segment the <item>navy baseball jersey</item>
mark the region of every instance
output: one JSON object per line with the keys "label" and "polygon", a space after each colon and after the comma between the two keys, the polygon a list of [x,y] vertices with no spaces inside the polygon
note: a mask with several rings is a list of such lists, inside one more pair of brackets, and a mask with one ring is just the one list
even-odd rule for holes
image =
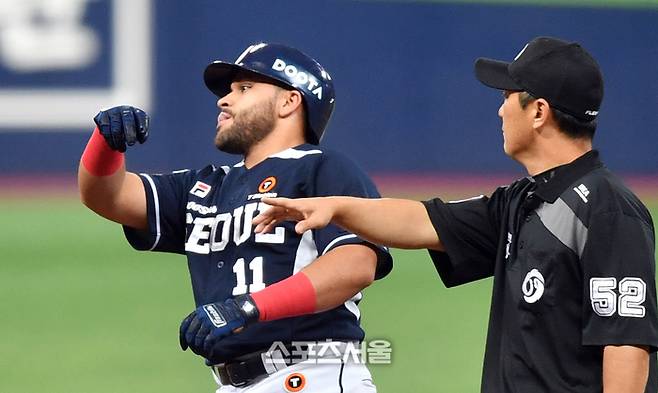
{"label": "navy baseball jersey", "polygon": [[[140,175],[146,191],[149,229],[145,232],[123,227],[128,240],[135,249],[186,254],[196,305],[218,302],[237,295],[256,292],[296,273],[319,257],[342,245],[364,244],[373,248],[378,256],[376,279],[385,276],[392,269],[392,260],[387,249],[370,244],[333,224],[323,229],[308,231],[301,235],[295,234],[293,222],[280,223],[270,234],[254,234],[252,219],[267,206],[260,201],[265,197],[286,197],[291,198],[339,195],[362,197],[380,197],[374,184],[356,165],[342,155],[306,144],[273,155],[248,170],[242,161],[232,167],[208,166],[200,170],[185,170],[163,175]],[[363,340],[364,333],[359,324],[359,294],[333,310],[310,315],[256,324],[241,333],[225,339],[214,363],[223,362],[248,353],[267,349],[274,341]]]}

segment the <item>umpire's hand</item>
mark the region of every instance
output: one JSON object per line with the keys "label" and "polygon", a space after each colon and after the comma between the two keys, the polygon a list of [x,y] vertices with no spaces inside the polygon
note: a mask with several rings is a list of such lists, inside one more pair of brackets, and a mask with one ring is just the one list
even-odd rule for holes
{"label": "umpire's hand", "polygon": [[133,146],[136,142],[143,143],[148,139],[149,117],[143,110],[130,106],[120,106],[101,111],[94,117],[94,121],[109,146],[114,150],[125,153],[127,146]]}
{"label": "umpire's hand", "polygon": [[196,354],[207,358],[211,357],[213,348],[221,340],[226,337],[239,332],[245,327],[258,321],[259,312],[251,296],[247,294],[220,302],[207,304],[199,307],[183,320],[180,327],[179,336],[181,348],[185,351],[188,347]]}

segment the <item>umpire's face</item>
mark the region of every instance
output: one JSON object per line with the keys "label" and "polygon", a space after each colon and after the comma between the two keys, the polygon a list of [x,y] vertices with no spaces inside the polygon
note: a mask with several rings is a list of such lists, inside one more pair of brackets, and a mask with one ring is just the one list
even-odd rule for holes
{"label": "umpire's face", "polygon": [[533,154],[532,150],[534,145],[533,118],[533,113],[530,107],[522,108],[519,97],[520,92],[507,91],[503,91],[504,100],[497,113],[502,120],[502,127],[504,142],[504,150],[507,155],[517,160],[522,160],[525,156]]}
{"label": "umpire's face", "polygon": [[220,113],[217,120],[215,143],[218,149],[233,154],[247,154],[253,145],[259,142],[271,133],[276,123],[275,104],[278,92],[281,88],[253,77],[243,76],[236,79],[231,85],[231,92],[219,99],[217,103]]}

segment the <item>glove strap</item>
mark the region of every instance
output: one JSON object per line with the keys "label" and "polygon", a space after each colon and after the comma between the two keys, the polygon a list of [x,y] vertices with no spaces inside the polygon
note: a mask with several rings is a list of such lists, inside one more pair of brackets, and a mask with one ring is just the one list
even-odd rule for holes
{"label": "glove strap", "polygon": [[260,316],[259,310],[254,301],[252,297],[248,294],[246,294],[237,296],[233,299],[235,302],[246,321],[245,326],[250,325],[258,321]]}
{"label": "glove strap", "polygon": [[117,151],[112,150],[96,127],[81,157],[81,162],[85,169],[91,174],[95,176],[108,176],[113,174],[119,170],[124,163],[124,154]]}
{"label": "glove strap", "polygon": [[262,290],[251,295],[260,313],[259,321],[270,321],[284,318],[310,314],[316,311],[316,295],[315,290],[309,278],[302,271],[286,279],[269,286]]}

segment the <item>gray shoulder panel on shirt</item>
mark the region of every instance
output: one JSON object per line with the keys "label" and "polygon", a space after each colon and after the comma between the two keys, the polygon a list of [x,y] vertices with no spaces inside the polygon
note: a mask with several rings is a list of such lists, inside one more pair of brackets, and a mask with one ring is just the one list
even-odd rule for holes
{"label": "gray shoulder panel on shirt", "polygon": [[556,238],[581,258],[588,237],[588,229],[569,206],[565,203],[563,199],[559,198],[552,204],[543,203],[536,211],[543,224]]}

